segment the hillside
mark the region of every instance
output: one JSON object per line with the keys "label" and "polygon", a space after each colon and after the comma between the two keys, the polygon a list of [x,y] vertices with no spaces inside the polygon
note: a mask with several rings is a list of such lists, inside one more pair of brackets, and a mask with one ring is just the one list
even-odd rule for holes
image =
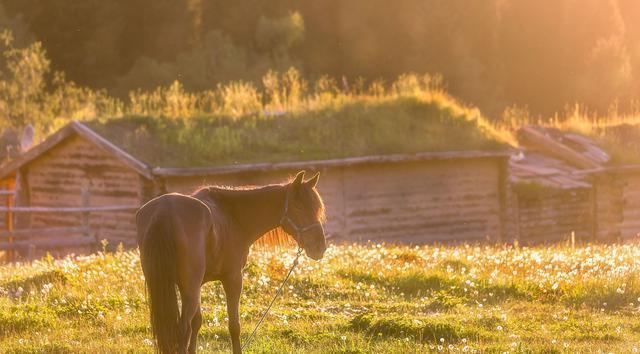
{"label": "hillside", "polygon": [[[320,263],[303,258],[282,298],[278,301],[247,352],[399,353],[443,350],[453,352],[631,352],[637,350],[640,339],[640,319],[637,314],[640,303],[640,247],[634,245],[536,248],[462,246],[454,247],[393,247],[381,245],[345,245],[331,247]],[[99,353],[152,353],[143,280],[137,252],[119,252],[59,260],[45,259],[34,263],[0,267],[0,353],[78,352]],[[242,338],[246,338],[292,261],[293,250],[254,249],[249,258],[241,304]],[[220,284],[206,284],[203,289],[202,302],[204,322],[199,339],[200,352],[229,351],[224,297]]]}

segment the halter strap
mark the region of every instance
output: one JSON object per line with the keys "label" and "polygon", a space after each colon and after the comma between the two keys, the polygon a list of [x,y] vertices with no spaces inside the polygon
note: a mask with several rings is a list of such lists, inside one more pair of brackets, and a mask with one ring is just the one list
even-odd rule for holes
{"label": "halter strap", "polygon": [[300,226],[295,223],[295,221],[288,216],[288,212],[290,189],[292,187],[287,187],[283,212],[282,216],[280,220],[280,226],[284,226],[286,222],[292,228],[294,232],[296,237],[300,236],[305,233],[313,229],[318,227],[322,228],[322,224],[319,222],[315,222],[305,226]]}

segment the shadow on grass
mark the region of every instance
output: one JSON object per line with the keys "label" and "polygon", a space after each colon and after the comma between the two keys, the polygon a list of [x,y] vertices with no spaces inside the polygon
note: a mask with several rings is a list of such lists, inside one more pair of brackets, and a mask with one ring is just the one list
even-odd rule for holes
{"label": "shadow on grass", "polygon": [[203,325],[199,332],[199,338],[206,340],[212,340],[224,342],[230,341],[230,336],[228,330],[225,326],[208,327],[205,325]]}
{"label": "shadow on grass", "polygon": [[368,313],[355,316],[349,323],[349,328],[355,331],[364,332],[374,337],[387,338],[391,337],[396,338],[411,338],[414,340],[437,343],[442,339],[447,342],[457,342],[463,338],[474,339],[481,337],[480,333],[472,329],[468,329],[455,322],[442,318],[431,318],[427,317],[417,318],[411,318],[407,316],[380,316]]}
{"label": "shadow on grass", "polygon": [[[580,307],[584,306],[605,311],[616,311],[636,303],[640,297],[640,285],[634,278],[628,278],[617,282],[613,282],[609,279],[604,279],[588,280],[580,283],[567,285],[560,288],[555,296],[560,298],[566,305],[574,307]],[[619,286],[611,285],[611,283],[619,283]],[[554,301],[553,297],[550,301]]]}
{"label": "shadow on grass", "polygon": [[74,351],[71,346],[61,343],[49,343],[42,345],[22,345],[18,347],[11,348],[6,351],[7,354],[38,354],[43,353],[60,354],[73,353]]}
{"label": "shadow on grass", "polygon": [[447,259],[449,260],[445,260],[441,261],[438,265],[440,269],[446,270],[450,269],[456,272],[460,272],[464,269],[468,270],[471,268],[469,264],[463,261],[454,259]]}
{"label": "shadow on grass", "polygon": [[66,275],[60,270],[54,270],[41,272],[31,276],[16,279],[3,283],[2,286],[14,293],[18,292],[21,287],[22,289],[20,296],[28,296],[30,290],[40,291],[44,285],[50,283],[65,284],[68,280]]}
{"label": "shadow on grass", "polygon": [[433,292],[454,287],[458,287],[462,285],[459,281],[441,274],[437,273],[430,274],[422,271],[413,271],[384,275],[378,275],[362,271],[349,269],[341,269],[336,272],[341,277],[349,279],[355,282],[361,282],[383,286],[394,292],[412,296],[416,296],[429,294]]}
{"label": "shadow on grass", "polygon": [[3,337],[11,333],[17,333],[27,331],[31,331],[52,326],[54,322],[54,318],[49,313],[38,307],[30,305],[21,305],[19,306],[15,306],[0,312],[0,337]]}
{"label": "shadow on grass", "polygon": [[[440,305],[443,309],[455,307],[457,304],[470,301],[472,297],[477,299],[478,297],[483,298],[486,303],[497,303],[513,299],[520,300],[530,300],[535,290],[525,284],[493,284],[484,279],[474,280],[473,285],[466,283],[463,277],[437,270],[433,271],[413,270],[380,275],[352,269],[341,269],[337,271],[338,275],[352,281],[378,285],[393,293],[411,298],[426,296],[434,297],[434,307]],[[460,264],[448,264],[447,266],[462,267]]]}

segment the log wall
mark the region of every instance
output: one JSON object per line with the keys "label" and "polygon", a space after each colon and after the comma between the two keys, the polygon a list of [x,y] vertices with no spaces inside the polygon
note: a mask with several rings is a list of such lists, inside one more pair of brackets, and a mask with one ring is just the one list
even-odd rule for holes
{"label": "log wall", "polygon": [[640,174],[634,173],[612,173],[597,176],[595,182],[597,197],[597,208],[598,212],[597,225],[597,234],[598,240],[607,242],[614,241],[628,241],[633,239],[637,239],[640,234]]}
{"label": "log wall", "polygon": [[591,189],[584,188],[582,189],[560,190],[537,193],[536,195],[528,195],[523,193],[517,194],[518,226],[517,233],[519,243],[526,245],[564,241],[569,240],[573,231],[576,241],[589,241],[592,237],[593,226]]}
{"label": "log wall", "polygon": [[[5,179],[0,180],[0,190],[15,190],[15,177],[10,177]],[[7,221],[8,216],[7,213],[0,213],[0,230],[7,230],[8,226]],[[9,206],[8,202],[13,202],[13,197],[8,195],[0,195],[0,206]]]}
{"label": "log wall", "polygon": [[634,239],[637,240],[640,235],[640,174],[622,174],[621,176],[624,180],[623,199],[621,204],[622,212],[622,220],[620,224],[620,237],[622,241],[626,241]]}
{"label": "log wall", "polygon": [[[30,205],[57,207],[82,205],[81,188],[88,188],[90,192],[90,202],[91,206],[110,205],[138,205],[143,199],[140,176],[116,158],[90,142],[77,136],[72,136],[31,162],[25,170]],[[135,243],[135,217],[133,212],[124,212],[96,212],[90,214],[90,226],[100,239],[106,239],[113,245],[122,242],[128,246]],[[81,222],[81,214],[43,214],[32,214],[28,225],[23,227],[50,227],[79,226]]]}
{"label": "log wall", "polygon": [[[502,235],[503,212],[505,175],[500,169],[505,163],[504,159],[488,158],[478,158],[372,164],[325,168],[321,172],[319,189],[325,203],[327,212],[327,232],[336,238],[348,241],[379,241],[405,243],[422,243],[438,241],[450,241],[499,240]],[[189,193],[199,186],[208,184],[229,185],[257,185],[282,181],[298,171],[277,171],[271,172],[233,174],[204,177],[172,177],[164,179],[167,191]]]}

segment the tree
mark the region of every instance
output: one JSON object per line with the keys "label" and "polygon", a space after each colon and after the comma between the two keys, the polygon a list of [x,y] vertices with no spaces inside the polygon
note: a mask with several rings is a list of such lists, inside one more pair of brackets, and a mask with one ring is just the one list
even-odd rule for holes
{"label": "tree", "polygon": [[2,71],[3,78],[0,82],[0,116],[4,117],[6,126],[19,129],[26,125],[29,121],[38,115],[45,90],[45,77],[50,71],[50,62],[47,58],[40,42],[34,43],[24,48],[17,48],[13,46],[13,38],[10,32],[6,31],[2,33],[1,39],[6,49],[4,50],[5,66]]}

